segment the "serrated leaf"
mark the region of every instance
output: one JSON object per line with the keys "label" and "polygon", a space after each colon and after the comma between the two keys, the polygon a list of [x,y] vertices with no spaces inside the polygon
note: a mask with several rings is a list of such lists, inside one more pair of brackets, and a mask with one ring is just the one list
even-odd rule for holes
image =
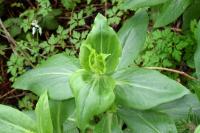
{"label": "serrated leaf", "polygon": [[72,98],[73,96],[71,92],[71,90],[68,84],[68,80],[70,75],[75,71],[78,70],[79,66],[78,60],[74,57],[67,56],[66,54],[59,54],[49,58],[49,59],[38,67],[34,69],[29,71],[23,75],[21,76],[14,82],[13,87],[17,89],[28,90],[32,91],[33,92],[38,95],[40,95],[45,92],[46,89],[51,99],[60,100]]}
{"label": "serrated leaf", "polygon": [[135,109],[139,109],[143,110],[145,109],[149,109],[163,103],[169,102],[180,98],[184,96],[185,95],[191,93],[186,88],[177,82],[156,71],[137,68],[132,68],[128,69],[125,69],[114,74],[114,78],[116,79],[116,87],[115,89],[116,99],[118,103]]}
{"label": "serrated leaf", "polygon": [[94,116],[104,112],[105,111],[109,108],[114,101],[115,96],[113,90],[115,86],[115,82],[111,77],[103,75],[98,75],[90,73],[84,70],[80,70],[75,73],[74,73],[70,79],[70,85],[75,98],[76,108],[76,118],[79,128],[83,131],[85,130],[88,125],[90,120],[93,119]]}
{"label": "serrated leaf", "polygon": [[140,51],[143,47],[145,42],[147,29],[148,23],[148,16],[146,12],[147,11],[141,10],[137,12],[136,13],[136,14],[128,20],[127,20],[119,31],[118,34],[119,37],[123,48],[122,53],[122,57],[120,58],[120,62],[118,66],[118,69],[125,67],[126,67],[131,64],[133,64],[134,59],[136,58]]}
{"label": "serrated leaf", "polygon": [[170,0],[169,2],[165,3],[162,9],[156,19],[154,27],[161,27],[169,24],[177,19],[185,10],[190,4],[191,2],[191,0]]}

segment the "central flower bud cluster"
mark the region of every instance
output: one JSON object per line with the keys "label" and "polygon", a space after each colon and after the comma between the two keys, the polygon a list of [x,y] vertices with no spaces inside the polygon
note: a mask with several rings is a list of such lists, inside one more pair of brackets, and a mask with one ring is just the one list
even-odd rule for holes
{"label": "central flower bud cluster", "polygon": [[90,50],[89,60],[89,64],[90,68],[92,71],[93,72],[98,74],[102,74],[106,73],[106,61],[107,57],[111,54],[106,54],[102,53],[98,54],[95,49],[90,49],[91,51]]}

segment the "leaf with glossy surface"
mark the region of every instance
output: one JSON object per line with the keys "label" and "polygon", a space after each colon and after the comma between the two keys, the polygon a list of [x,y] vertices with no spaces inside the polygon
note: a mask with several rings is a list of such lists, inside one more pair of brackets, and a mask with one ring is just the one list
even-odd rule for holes
{"label": "leaf with glossy surface", "polygon": [[176,127],[173,121],[170,117],[164,114],[151,111],[141,111],[133,110],[126,108],[122,108],[118,110],[118,113],[120,117],[121,117],[132,131],[132,132],[137,133],[173,133],[177,133]]}
{"label": "leaf with glossy surface", "polygon": [[122,53],[122,57],[120,58],[120,62],[118,66],[118,68],[128,67],[131,63],[132,65],[135,58],[136,58],[140,51],[143,47],[146,39],[146,35],[148,24],[148,15],[146,11],[142,10],[136,12],[136,14],[125,22],[121,29],[119,30],[118,35],[119,37],[123,48]]}
{"label": "leaf with glossy surface", "polygon": [[67,99],[69,100],[64,100],[60,101],[56,100],[49,100],[49,104],[50,108],[51,116],[54,129],[54,132],[57,133],[62,133],[63,131],[63,124],[66,120],[74,111],[75,107],[75,103],[74,99]]}
{"label": "leaf with glossy surface", "polygon": [[184,96],[185,95],[190,93],[186,88],[177,82],[156,71],[152,70],[143,69],[137,68],[128,68],[130,69],[125,69],[114,74],[114,78],[116,79],[116,85],[115,92],[117,101],[121,104],[132,108],[139,109],[149,109],[163,103],[169,102],[175,100]]}
{"label": "leaf with glossy surface", "polygon": [[157,5],[162,4],[168,1],[169,0],[127,0],[120,6],[124,9],[136,9],[144,7],[148,7]]}
{"label": "leaf with glossy surface", "polygon": [[186,95],[183,97],[174,101],[168,103],[162,104],[152,109],[152,110],[156,110],[155,111],[167,114],[176,121],[188,118],[188,114],[191,113],[193,113],[197,115],[198,116],[200,116],[200,103],[197,97],[193,94],[188,94],[190,95]]}
{"label": "leaf with glossy surface", "polygon": [[115,86],[115,82],[111,77],[103,75],[94,75],[84,70],[80,70],[75,73],[74,73],[70,79],[70,85],[75,98],[76,106],[76,118],[78,125],[81,130],[85,130],[85,129],[88,125],[89,121],[94,117],[92,116],[102,113],[108,109],[114,101],[115,96],[113,91]]}
{"label": "leaf with glossy surface", "polygon": [[185,10],[190,4],[191,2],[191,0],[171,0],[164,4],[164,5],[162,9],[157,17],[157,19],[156,19],[154,27],[161,27],[169,24],[177,19]]}
{"label": "leaf with glossy surface", "polygon": [[[80,62],[83,68],[87,70],[95,72],[92,70],[95,69],[100,69],[96,67],[94,68],[95,63],[99,65],[97,66],[106,71],[103,71],[103,73],[109,73],[114,71],[119,61],[119,57],[121,56],[121,45],[117,35],[113,29],[107,24],[107,21],[105,17],[100,14],[98,14],[95,19],[94,25],[91,31],[88,35],[87,39],[85,40],[81,46],[80,51]],[[102,63],[103,58],[105,58],[104,61],[106,62]],[[93,60],[97,60],[98,61],[93,61]]]}
{"label": "leaf with glossy surface", "polygon": [[23,113],[19,111],[18,110],[8,106],[4,105],[0,105],[0,132],[3,133],[14,133],[12,132],[19,133],[36,133],[37,129],[36,126],[36,122],[34,121],[29,117]]}
{"label": "leaf with glossy surface", "polygon": [[195,37],[197,41],[197,47],[196,51],[194,55],[194,60],[195,64],[196,72],[198,79],[200,79],[200,21],[197,26],[197,29],[195,33]]}
{"label": "leaf with glossy surface", "polygon": [[36,110],[35,108],[37,122],[38,128],[38,132],[41,133],[53,133],[53,128],[51,116],[50,111],[49,105],[47,92],[46,92],[42,94],[39,99],[37,104],[36,105]]}
{"label": "leaf with glossy surface", "polygon": [[71,90],[68,83],[69,76],[75,71],[79,69],[78,61],[76,58],[67,56],[68,55],[63,54],[59,54],[49,58],[49,59],[38,67],[25,73],[25,74],[19,77],[13,85],[14,88],[25,90],[29,90],[33,92],[38,95],[40,95],[46,91],[47,90],[50,97],[50,98],[58,100],[68,99],[73,97]]}

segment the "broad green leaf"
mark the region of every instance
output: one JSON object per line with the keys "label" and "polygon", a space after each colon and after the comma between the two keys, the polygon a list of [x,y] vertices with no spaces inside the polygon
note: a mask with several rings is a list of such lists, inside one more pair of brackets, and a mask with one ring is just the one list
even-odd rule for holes
{"label": "broad green leaf", "polygon": [[200,23],[199,21],[195,35],[197,42],[197,47],[196,51],[194,55],[194,60],[195,64],[196,72],[198,79],[200,79]]}
{"label": "broad green leaf", "polygon": [[198,80],[190,80],[192,81],[188,81],[188,88],[193,91],[194,91],[197,96],[200,102],[200,81]]}
{"label": "broad green leaf", "polygon": [[114,71],[119,61],[119,57],[121,56],[121,47],[120,42],[117,35],[113,29],[107,24],[107,21],[105,17],[100,14],[99,13],[95,19],[94,24],[94,25],[91,31],[88,35],[87,39],[83,43],[81,46],[80,51],[80,62],[83,68],[90,71],[97,73],[103,74],[104,73],[110,73]]}
{"label": "broad green leaf", "polygon": [[85,130],[86,126],[87,127],[90,120],[93,119],[93,116],[97,115],[104,112],[105,111],[109,108],[114,101],[115,97],[113,90],[115,86],[115,82],[111,77],[103,75],[98,75],[90,73],[84,70],[80,70],[75,73],[74,73],[70,79],[70,85],[75,98],[76,108],[76,118],[78,125],[81,130]]}
{"label": "broad green leaf", "polygon": [[112,113],[106,113],[98,124],[95,126],[94,133],[123,133],[120,126],[119,125],[117,115],[116,115]]}
{"label": "broad green leaf", "polygon": [[66,9],[72,9],[76,7],[76,4],[80,2],[80,0],[61,0],[61,2]]}
{"label": "broad green leaf", "polygon": [[50,111],[49,105],[47,92],[44,92],[40,97],[37,104],[36,105],[36,110],[35,108],[37,122],[38,128],[38,132],[41,133],[53,133],[53,128],[51,116]]}
{"label": "broad green leaf", "polygon": [[186,95],[183,97],[174,101],[168,103],[162,104],[152,109],[154,110],[158,112],[159,112],[167,114],[176,121],[188,118],[188,114],[191,113],[193,113],[197,115],[198,116],[200,116],[200,103],[197,97],[193,94],[188,94],[190,95]]}
{"label": "broad green leaf", "polygon": [[159,14],[156,19],[154,27],[161,27],[169,24],[177,19],[185,10],[190,4],[191,2],[191,0],[170,0],[166,3],[165,3]]}
{"label": "broad green leaf", "polygon": [[125,0],[125,2],[120,6],[124,9],[136,9],[144,7],[148,7],[158,5],[166,2],[169,0]]}
{"label": "broad green leaf", "polygon": [[162,113],[159,113],[151,111],[140,111],[122,108],[118,111],[119,116],[125,121],[125,122],[132,131],[132,132],[137,133],[177,133],[177,131],[175,125],[173,121],[170,117]]}
{"label": "broad green leaf", "polygon": [[49,100],[50,109],[51,113],[52,119],[54,130],[55,133],[63,133],[63,124],[68,117],[74,112],[75,107],[75,103],[74,99],[70,99],[68,100],[64,100],[60,101],[56,100]]}
{"label": "broad green leaf", "polygon": [[183,26],[182,26],[184,30],[188,29],[190,28],[190,24],[192,20],[196,19],[197,21],[200,17],[200,12],[199,14],[200,10],[200,7],[199,9],[200,5],[200,1],[198,0],[193,0],[191,4],[186,10],[183,15]]}
{"label": "broad green leaf", "polygon": [[33,92],[38,95],[40,95],[46,91],[44,90],[47,90],[50,97],[50,98],[58,100],[68,99],[73,97],[71,90],[68,83],[69,76],[75,71],[79,68],[78,61],[76,58],[70,57],[64,54],[59,54],[49,58],[49,59],[38,67],[25,73],[25,74],[19,77],[13,85],[14,88],[19,89],[25,90],[29,90]]}
{"label": "broad green leaf", "polygon": [[143,69],[137,68],[128,68],[130,69],[125,69],[114,74],[114,78],[116,79],[116,86],[115,90],[116,98],[119,103],[120,104],[136,109],[149,109],[163,103],[169,102],[175,100],[184,96],[185,95],[190,93],[186,88],[177,82],[156,71],[152,70]]}
{"label": "broad green leaf", "polygon": [[18,110],[8,106],[4,105],[0,105],[0,132],[3,133],[14,133],[36,133],[37,129],[36,126],[36,122],[34,121],[29,117],[25,114],[19,111]]}
{"label": "broad green leaf", "polygon": [[148,25],[148,16],[146,12],[147,11],[141,10],[137,12],[136,13],[136,14],[125,22],[121,29],[119,30],[118,35],[120,39],[123,48],[122,52],[122,56],[119,63],[118,68],[121,68],[129,66],[131,63],[132,65],[135,58],[136,58],[140,51],[143,47],[145,42],[147,29]]}
{"label": "broad green leaf", "polygon": [[195,132],[193,133],[200,133],[200,124],[195,130]]}

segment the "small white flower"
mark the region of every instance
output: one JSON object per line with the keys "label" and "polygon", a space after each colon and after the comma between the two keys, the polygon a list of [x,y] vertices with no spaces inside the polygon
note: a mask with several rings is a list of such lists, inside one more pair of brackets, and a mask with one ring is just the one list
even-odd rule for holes
{"label": "small white flower", "polygon": [[41,36],[42,32],[42,28],[38,25],[38,21],[37,20],[33,20],[31,24],[32,26],[32,35],[36,35],[35,34],[37,31]]}

